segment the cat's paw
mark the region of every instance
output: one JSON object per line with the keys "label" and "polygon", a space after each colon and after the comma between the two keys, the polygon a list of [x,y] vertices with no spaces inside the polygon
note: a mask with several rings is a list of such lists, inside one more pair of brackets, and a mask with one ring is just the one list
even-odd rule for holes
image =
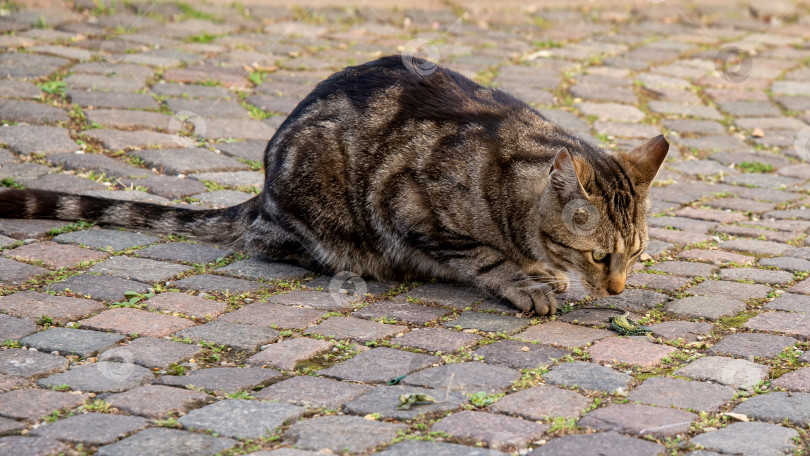
{"label": "cat's paw", "polygon": [[563,272],[558,271],[554,271],[553,274],[554,280],[552,284],[556,292],[562,292],[566,291],[569,287],[570,283],[568,276]]}
{"label": "cat's paw", "polygon": [[515,307],[525,312],[534,312],[540,315],[552,315],[556,310],[557,304],[552,287],[545,284],[534,284],[526,287],[516,287],[511,289],[504,293],[504,297],[510,301]]}

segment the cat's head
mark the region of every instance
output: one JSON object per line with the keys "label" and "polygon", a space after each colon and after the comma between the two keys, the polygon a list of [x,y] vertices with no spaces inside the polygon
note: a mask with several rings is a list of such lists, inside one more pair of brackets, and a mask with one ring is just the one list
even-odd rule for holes
{"label": "cat's head", "polygon": [[666,156],[669,145],[662,135],[647,141],[630,151],[612,154],[593,150],[572,152],[565,149],[558,152],[551,165],[548,185],[541,200],[542,228],[541,238],[548,260],[574,274],[591,293],[598,296],[619,294],[624,290],[626,278],[634,263],[647,246],[647,213],[649,188]]}

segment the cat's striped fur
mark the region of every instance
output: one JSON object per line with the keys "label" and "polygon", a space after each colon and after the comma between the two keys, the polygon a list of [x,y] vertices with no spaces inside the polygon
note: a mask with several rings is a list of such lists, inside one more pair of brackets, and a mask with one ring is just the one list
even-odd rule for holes
{"label": "cat's striped fur", "polygon": [[191,235],[279,259],[295,261],[327,271],[348,270],[379,278],[435,277],[473,283],[521,308],[543,314],[555,311],[553,291],[566,289],[571,272],[597,296],[622,292],[627,270],[646,244],[647,190],[669,148],[663,137],[657,137],[626,153],[612,154],[588,144],[543,118],[535,109],[501,91],[482,87],[459,74],[440,67],[429,76],[410,71],[398,55],[342,70],[321,83],[286,119],[269,143],[265,153],[266,182],[262,194],[241,205],[227,209],[201,211],[32,190],[8,190],[0,194],[0,217],[77,219]]}

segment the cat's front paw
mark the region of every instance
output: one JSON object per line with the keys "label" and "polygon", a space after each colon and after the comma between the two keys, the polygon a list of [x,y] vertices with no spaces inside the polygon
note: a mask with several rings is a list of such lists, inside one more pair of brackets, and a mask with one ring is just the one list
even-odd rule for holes
{"label": "cat's front paw", "polygon": [[508,290],[504,295],[515,307],[525,312],[531,312],[533,311],[539,315],[552,315],[556,310],[557,304],[552,287],[545,284],[534,284],[524,287],[515,287]]}

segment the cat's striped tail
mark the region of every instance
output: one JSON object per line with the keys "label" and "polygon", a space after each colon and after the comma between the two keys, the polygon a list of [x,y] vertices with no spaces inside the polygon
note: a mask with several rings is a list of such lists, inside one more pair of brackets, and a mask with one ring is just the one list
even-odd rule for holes
{"label": "cat's striped tail", "polygon": [[54,219],[72,221],[80,220],[138,229],[150,229],[161,232],[187,235],[225,245],[233,245],[237,244],[254,212],[253,208],[258,204],[258,196],[240,205],[221,209],[199,210],[165,206],[150,203],[115,200],[99,197],[40,190],[0,189],[0,218]]}

